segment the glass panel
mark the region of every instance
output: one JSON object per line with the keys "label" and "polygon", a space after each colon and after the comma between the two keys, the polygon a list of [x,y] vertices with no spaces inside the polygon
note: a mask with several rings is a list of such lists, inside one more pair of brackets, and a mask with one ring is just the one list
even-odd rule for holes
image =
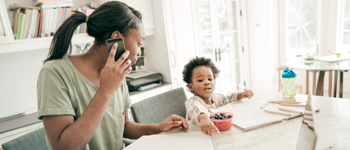
{"label": "glass panel", "polygon": [[343,51],[350,51],[350,0],[346,0],[345,3],[345,8],[344,23],[344,27],[343,44]]}
{"label": "glass panel", "polygon": [[229,17],[230,24],[230,29],[236,30],[238,29],[237,22],[237,12],[236,1],[232,1],[232,7],[228,7],[230,13],[228,13],[232,15],[230,16]]}
{"label": "glass panel", "polygon": [[227,10],[227,5],[226,1],[217,1],[218,18],[219,28],[220,31],[227,31],[228,29],[228,25]]}
{"label": "glass panel", "polygon": [[199,1],[198,5],[199,17],[199,23],[201,28],[199,29],[201,30],[200,33],[203,34],[207,34],[211,33],[211,21],[210,14],[209,1]]}
{"label": "glass panel", "polygon": [[286,26],[287,32],[287,58],[292,57],[299,54],[304,54],[308,53],[312,54],[316,52],[316,2],[313,0],[289,0],[286,2],[287,24],[287,28]]}
{"label": "glass panel", "polygon": [[224,32],[226,33],[221,33],[220,36],[219,43],[219,47],[221,52],[226,52],[230,51],[230,38],[228,32]]}
{"label": "glass panel", "polygon": [[213,59],[213,49],[212,36],[210,35],[206,35],[208,36],[202,36],[202,46],[203,56],[209,58]]}
{"label": "glass panel", "polygon": [[236,63],[236,82],[237,84],[241,84],[241,83],[240,80],[241,82],[240,71],[240,63],[238,60]]}
{"label": "glass panel", "polygon": [[233,45],[235,53],[235,59],[238,60],[240,56],[239,55],[239,51],[240,51],[239,47],[238,38],[238,32],[234,32],[234,36],[233,43],[235,45]]}

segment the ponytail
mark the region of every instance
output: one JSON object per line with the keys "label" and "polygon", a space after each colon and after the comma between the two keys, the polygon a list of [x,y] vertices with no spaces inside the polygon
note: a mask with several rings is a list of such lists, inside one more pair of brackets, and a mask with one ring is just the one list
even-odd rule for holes
{"label": "ponytail", "polygon": [[[103,4],[99,7],[91,14],[90,13],[87,27],[87,31],[88,35],[94,37],[97,45],[101,45],[105,43],[107,39],[109,39],[111,35],[115,31],[119,31],[123,36],[127,37],[130,29],[139,29],[142,23],[142,16],[140,12],[122,2],[115,1],[111,1]],[[50,47],[48,57],[44,61],[44,63],[51,60],[58,59],[62,59],[63,56],[71,53],[72,47],[71,40],[75,30],[80,24],[85,23],[86,15],[78,11],[74,11],[74,14],[67,18],[63,23],[58,29],[53,38]]]}
{"label": "ponytail", "polygon": [[86,15],[81,12],[77,11],[74,11],[74,14],[73,14],[63,22],[63,24],[59,27],[54,36],[51,43],[48,56],[44,61],[45,64],[48,60],[61,59],[66,53],[70,54],[71,52],[72,47],[71,40],[75,30],[79,25],[85,22],[86,16]]}

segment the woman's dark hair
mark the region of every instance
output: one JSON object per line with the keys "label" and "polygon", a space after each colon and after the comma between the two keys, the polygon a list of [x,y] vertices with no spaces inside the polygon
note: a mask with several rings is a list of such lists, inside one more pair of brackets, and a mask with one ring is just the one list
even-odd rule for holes
{"label": "woman's dark hair", "polygon": [[[139,29],[142,22],[142,16],[140,12],[122,2],[114,1],[106,2],[96,9],[93,13],[89,15],[87,25],[87,34],[95,38],[95,42],[99,45],[104,44],[114,31],[118,31],[124,36],[128,36],[130,29]],[[70,54],[72,46],[71,41],[73,34],[76,29],[80,24],[85,23],[86,15],[78,11],[74,11],[74,14],[73,14],[63,22],[63,24],[59,27],[52,40],[48,56],[44,61],[44,63],[50,60],[61,59],[66,53]]]}
{"label": "woman's dark hair", "polygon": [[188,84],[189,83],[191,83],[192,73],[195,68],[199,66],[206,66],[210,68],[211,69],[215,80],[220,72],[220,71],[211,60],[210,58],[200,57],[196,57],[192,59],[191,59],[189,63],[186,64],[182,73],[183,75],[183,81]]}

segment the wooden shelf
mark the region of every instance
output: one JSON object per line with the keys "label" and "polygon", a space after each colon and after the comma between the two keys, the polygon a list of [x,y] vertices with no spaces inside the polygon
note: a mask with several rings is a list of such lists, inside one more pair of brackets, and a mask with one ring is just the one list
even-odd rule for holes
{"label": "wooden shelf", "polygon": [[[0,50],[0,54],[6,53],[10,53],[15,52],[32,50],[45,49],[49,49],[51,42],[53,37],[46,37],[44,38],[39,38],[23,40],[16,40],[10,43],[0,45],[1,49]],[[75,44],[80,44],[84,43],[93,42],[94,40],[94,38],[90,36],[89,36],[85,33],[81,34],[79,34],[73,35],[72,42],[73,46]]]}

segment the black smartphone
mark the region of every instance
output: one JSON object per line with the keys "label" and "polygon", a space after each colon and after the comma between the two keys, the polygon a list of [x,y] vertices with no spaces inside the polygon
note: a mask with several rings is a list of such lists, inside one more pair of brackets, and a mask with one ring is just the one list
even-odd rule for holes
{"label": "black smartphone", "polygon": [[110,53],[111,49],[116,41],[118,44],[118,45],[115,56],[115,61],[117,61],[126,50],[125,51],[125,47],[124,43],[123,38],[113,38],[115,39],[110,39],[106,40],[107,48],[109,53]]}

